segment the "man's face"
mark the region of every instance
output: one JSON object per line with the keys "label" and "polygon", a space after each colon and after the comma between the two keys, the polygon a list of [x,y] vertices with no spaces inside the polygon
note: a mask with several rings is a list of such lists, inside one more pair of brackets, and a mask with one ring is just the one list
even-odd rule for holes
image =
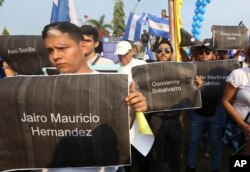
{"label": "man's face", "polygon": [[218,53],[221,60],[226,60],[228,58],[228,54],[227,50],[219,50]]}
{"label": "man's face", "polygon": [[159,61],[171,61],[172,53],[169,45],[165,43],[164,43],[160,45],[156,51],[156,56]]}
{"label": "man's face", "polygon": [[86,56],[92,53],[95,53],[95,48],[98,47],[99,43],[100,42],[95,42],[92,35],[83,35],[84,41],[85,42],[84,47],[84,52],[86,55]]}
{"label": "man's face", "polygon": [[49,36],[44,40],[45,42],[45,46],[49,53],[49,59],[52,64],[62,73],[80,73],[82,69],[83,64],[86,63],[84,58],[83,49],[83,42],[77,43],[66,33],[61,33],[61,32],[56,36]]}
{"label": "man's face", "polygon": [[215,56],[213,52],[210,50],[204,48],[200,48],[202,49],[198,50],[198,61],[210,61],[215,60]]}
{"label": "man's face", "polygon": [[122,66],[125,66],[126,65],[132,60],[133,56],[132,50],[129,50],[126,54],[122,55],[118,55],[119,59],[120,62]]}
{"label": "man's face", "polygon": [[163,9],[161,12],[161,15],[164,19],[166,17],[166,13]]}

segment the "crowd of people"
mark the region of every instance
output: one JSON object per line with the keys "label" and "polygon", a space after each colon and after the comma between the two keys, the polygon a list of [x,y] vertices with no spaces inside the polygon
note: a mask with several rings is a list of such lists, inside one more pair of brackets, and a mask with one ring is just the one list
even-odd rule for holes
{"label": "crowd of people", "polygon": [[[186,172],[195,172],[198,164],[198,154],[200,142],[206,128],[209,145],[211,152],[211,171],[215,172],[221,170],[221,158],[223,151],[222,139],[226,121],[227,118],[231,118],[235,121],[242,131],[246,141],[246,145],[243,154],[250,155],[250,120],[244,120],[249,116],[250,110],[250,46],[244,51],[237,51],[233,57],[228,57],[228,50],[221,50],[217,51],[210,45],[202,44],[191,48],[191,55],[182,54],[182,61],[201,61],[206,62],[220,60],[226,60],[230,58],[236,59],[244,52],[245,60],[241,68],[232,71],[226,81],[224,92],[222,100],[202,100],[202,108],[187,110],[185,112],[188,116],[188,121],[190,124],[189,138],[187,150],[187,163]],[[137,171],[144,172],[169,172],[180,172],[183,159],[182,153],[183,143],[183,124],[182,118],[183,110],[176,110],[174,111],[146,113],[146,117],[149,124],[155,137],[155,140],[151,149],[146,157],[142,156],[138,151],[132,148],[132,163],[130,167],[116,167],[84,168],[50,169],[45,171],[120,171],[133,172]],[[91,68],[95,65],[110,65],[115,63],[110,59],[106,58],[95,52],[96,47],[100,44],[97,30],[93,27],[89,25],[84,25],[80,27],[67,22],[57,22],[45,26],[42,32],[42,36],[44,40],[45,47],[49,54],[48,58],[52,64],[63,74],[72,73],[98,73]],[[147,101],[143,95],[134,88],[132,75],[131,71],[133,67],[140,65],[147,65],[147,63],[164,62],[173,61],[173,48],[171,44],[168,40],[159,38],[154,38],[154,45],[152,45],[153,58],[149,61],[147,56],[144,50],[149,48],[150,35],[145,30],[141,37],[142,41],[141,44],[137,42],[133,43],[125,40],[118,43],[115,52],[119,59],[120,73],[128,74],[128,80],[131,87],[128,97],[124,98],[128,103],[131,108],[130,119],[131,127],[135,117],[135,112],[147,112]],[[12,70],[11,66],[2,60],[1,65],[4,72],[5,76],[13,76],[17,73]],[[197,88],[202,87],[202,80],[198,75],[194,79]],[[162,17],[167,19],[166,10],[162,10]]]}
{"label": "crowd of people", "polygon": [[[235,121],[242,131],[245,137],[246,145],[242,154],[245,155],[250,155],[249,148],[249,131],[250,127],[249,120],[246,120],[250,113],[249,106],[250,101],[248,97],[249,91],[250,72],[249,68],[250,50],[250,46],[246,47],[245,50],[236,50],[233,55],[230,56],[229,50],[215,50],[210,41],[210,44],[205,43],[192,47],[190,56],[182,52],[182,61],[201,61],[206,62],[219,60],[240,59],[245,58],[245,60],[240,60],[242,68],[235,70],[233,70],[226,81],[224,92],[222,99],[214,100],[206,99],[202,100],[202,108],[187,110],[188,117],[188,121],[190,125],[188,146],[187,151],[187,165],[186,172],[192,172],[196,171],[197,165],[199,160],[198,155],[201,140],[206,140],[204,144],[208,148],[209,152],[205,152],[205,156],[211,156],[211,171],[221,171],[222,161],[223,145],[222,138],[228,118],[232,118]],[[180,123],[181,111],[166,112],[160,112],[147,114],[147,118],[150,125],[155,136],[155,140],[151,150],[145,159],[139,161],[144,166],[141,171],[180,171],[182,142],[183,138],[182,124]],[[156,51],[154,52],[155,62],[172,61],[173,48],[169,41],[162,39],[157,45]],[[142,55],[136,51],[135,54],[139,54],[134,57],[142,60]],[[148,57],[142,52],[146,60]],[[206,139],[203,139],[203,135],[206,135]]]}

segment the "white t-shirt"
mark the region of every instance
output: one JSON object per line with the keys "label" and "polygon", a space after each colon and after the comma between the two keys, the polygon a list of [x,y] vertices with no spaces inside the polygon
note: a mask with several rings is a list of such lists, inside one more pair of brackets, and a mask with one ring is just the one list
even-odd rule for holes
{"label": "white t-shirt", "polygon": [[235,99],[233,103],[233,107],[238,111],[242,119],[244,120],[246,116],[250,111],[250,67],[242,67],[244,68],[237,69],[232,71],[230,75],[228,77],[226,81],[227,82],[231,84],[236,88],[238,88],[237,95],[236,93]]}
{"label": "white t-shirt", "polygon": [[[110,59],[102,57],[99,57],[99,59],[97,61],[94,65],[105,65],[114,64],[114,61]],[[91,68],[91,67],[96,59],[97,59],[98,56],[100,56],[100,55],[96,53],[94,57],[89,60],[87,61],[89,62],[87,62],[90,68]]]}
{"label": "white t-shirt", "polygon": [[130,84],[132,81],[132,70],[131,72],[132,67],[134,67],[140,65],[147,64],[146,61],[142,60],[140,60],[132,58],[132,59],[127,65],[123,66],[120,64],[120,73],[124,74],[128,74],[128,80]]}

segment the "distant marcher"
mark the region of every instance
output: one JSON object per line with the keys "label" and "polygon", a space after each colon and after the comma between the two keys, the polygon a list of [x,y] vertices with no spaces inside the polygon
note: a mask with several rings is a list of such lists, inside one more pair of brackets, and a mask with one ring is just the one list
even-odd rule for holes
{"label": "distant marcher", "polygon": [[155,46],[157,46],[156,43],[156,37],[154,35],[150,35],[150,49],[152,52],[156,52],[155,51],[157,47]]}
{"label": "distant marcher", "polygon": [[144,52],[149,49],[148,48],[148,47],[150,35],[148,34],[146,30],[143,30],[143,34],[142,32],[141,36],[142,48]]}
{"label": "distant marcher", "polygon": [[[169,18],[165,9],[162,9],[161,12],[161,18],[168,19]],[[169,40],[166,38],[160,37],[156,37],[156,47],[158,45],[161,40]],[[156,49],[155,50],[156,52]]]}
{"label": "distant marcher", "polygon": [[161,12],[161,17],[164,18],[169,18],[167,14],[165,9],[162,9]]}

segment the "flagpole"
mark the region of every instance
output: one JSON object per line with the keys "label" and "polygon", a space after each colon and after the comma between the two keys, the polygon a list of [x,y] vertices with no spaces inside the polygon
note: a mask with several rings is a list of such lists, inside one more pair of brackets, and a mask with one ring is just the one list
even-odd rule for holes
{"label": "flagpole", "polygon": [[175,45],[176,44],[175,40],[176,42],[175,37],[174,21],[174,0],[168,0],[169,21],[169,29],[170,41],[174,50],[173,53],[173,60],[176,61],[176,54]]}
{"label": "flagpole", "polygon": [[141,0],[137,0],[137,2],[133,10],[133,13],[135,13],[137,6],[140,1]]}

